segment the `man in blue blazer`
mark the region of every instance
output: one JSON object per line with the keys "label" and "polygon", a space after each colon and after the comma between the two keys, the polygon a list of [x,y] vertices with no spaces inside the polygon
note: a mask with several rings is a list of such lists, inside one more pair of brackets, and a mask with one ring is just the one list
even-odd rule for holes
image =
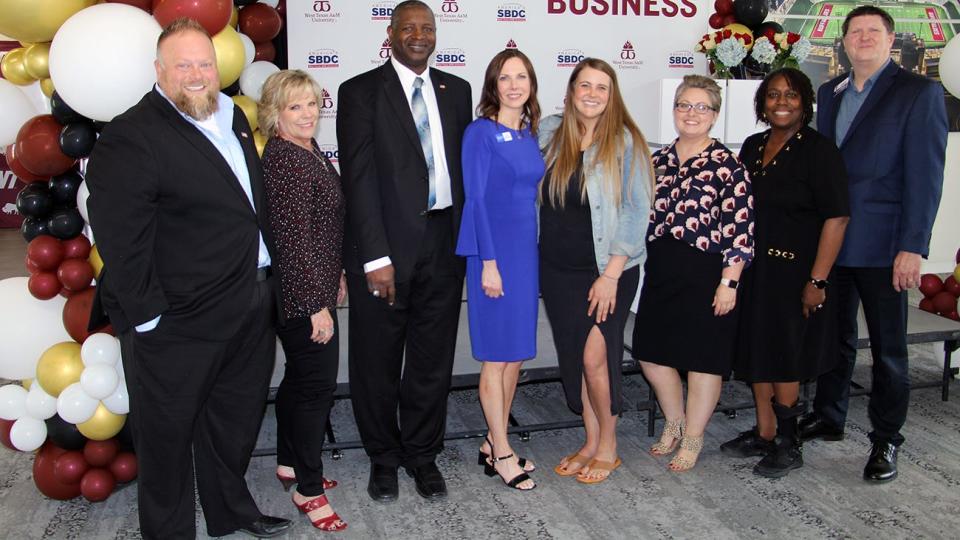
{"label": "man in blue blazer", "polygon": [[898,67],[889,57],[894,38],[894,21],[886,11],[870,5],[852,9],[842,25],[844,46],[851,62],[851,72],[825,83],[818,92],[817,130],[836,141],[846,164],[849,181],[851,216],[842,249],[836,261],[835,286],[840,313],[840,356],[837,368],[819,377],[813,412],[802,419],[800,426],[803,439],[841,440],[848,407],[850,381],[856,357],[858,307],[862,301],[870,337],[873,360],[873,385],[868,410],[873,430],[870,434],[872,447],[863,478],[871,482],[893,481],[897,474],[897,450],[904,440],[900,430],[906,419],[909,395],[908,355],[906,345],[907,289],[918,286],[921,258],[927,256],[931,231],[941,195],[944,168],[947,125],[942,85]]}

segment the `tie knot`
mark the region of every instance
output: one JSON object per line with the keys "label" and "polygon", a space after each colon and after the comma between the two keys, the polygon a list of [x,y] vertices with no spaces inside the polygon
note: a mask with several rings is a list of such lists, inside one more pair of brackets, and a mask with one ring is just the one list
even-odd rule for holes
{"label": "tie knot", "polygon": [[414,81],[414,89],[419,89],[422,87],[424,80],[420,77],[416,77]]}

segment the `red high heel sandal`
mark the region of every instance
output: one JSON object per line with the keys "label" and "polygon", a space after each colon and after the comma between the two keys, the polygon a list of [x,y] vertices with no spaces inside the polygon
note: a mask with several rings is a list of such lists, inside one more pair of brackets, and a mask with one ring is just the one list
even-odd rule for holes
{"label": "red high heel sandal", "polygon": [[[319,530],[331,532],[340,531],[347,528],[347,523],[342,520],[335,511],[331,515],[315,520],[311,520],[312,525]],[[294,503],[300,511],[306,514],[329,505],[329,501],[325,495],[320,496],[300,504],[298,504],[294,499]]]}

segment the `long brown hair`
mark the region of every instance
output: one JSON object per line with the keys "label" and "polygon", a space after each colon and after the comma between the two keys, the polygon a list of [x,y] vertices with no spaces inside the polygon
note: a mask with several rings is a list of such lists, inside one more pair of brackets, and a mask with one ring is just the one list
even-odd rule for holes
{"label": "long brown hair", "polygon": [[[653,173],[649,150],[646,140],[628,112],[622,97],[615,71],[607,62],[594,58],[584,58],[574,69],[568,81],[562,120],[548,147],[546,161],[548,169],[552,167],[552,173],[547,176],[548,182],[549,203],[556,208],[563,208],[569,183],[579,164],[580,144],[585,131],[583,124],[578,120],[574,102],[574,91],[576,82],[583,69],[590,68],[603,72],[610,78],[611,82],[607,106],[598,120],[593,136],[593,144],[598,148],[591,166],[602,165],[604,172],[602,187],[612,197],[617,207],[621,205],[622,182],[625,173],[623,156],[626,149],[623,131],[627,131],[632,137],[632,163],[638,167],[638,159],[642,159],[648,170],[648,175],[653,182]],[[586,185],[582,174],[578,180],[580,184],[581,200],[586,201]]]}
{"label": "long brown hair", "polygon": [[480,101],[476,109],[477,116],[496,120],[501,106],[497,89],[498,78],[505,63],[512,58],[517,58],[522,62],[530,80],[530,94],[523,108],[521,119],[521,129],[527,125],[535,136],[541,113],[537,97],[537,78],[532,64],[527,56],[517,49],[505,49],[493,57],[487,67],[484,78]]}

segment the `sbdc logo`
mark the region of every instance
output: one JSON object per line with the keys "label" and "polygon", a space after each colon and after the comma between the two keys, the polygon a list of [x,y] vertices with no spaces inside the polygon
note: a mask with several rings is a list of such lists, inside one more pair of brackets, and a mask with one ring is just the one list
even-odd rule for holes
{"label": "sbdc logo", "polygon": [[329,160],[332,164],[337,164],[339,160],[339,151],[337,145],[331,144],[323,144],[319,145],[320,153]]}
{"label": "sbdc logo", "polygon": [[583,51],[576,49],[565,49],[558,52],[557,57],[557,67],[573,67],[585,58]]}
{"label": "sbdc logo", "polygon": [[506,3],[500,5],[497,10],[497,22],[526,22],[526,11],[524,5],[517,3]]}
{"label": "sbdc logo", "polygon": [[466,56],[464,50],[457,48],[447,48],[437,52],[435,60],[435,65],[438,67],[466,67]]}
{"label": "sbdc logo", "polygon": [[692,69],[694,66],[694,55],[689,51],[678,51],[670,54],[668,58],[668,67],[673,68]]}
{"label": "sbdc logo", "polygon": [[380,20],[390,20],[397,2],[375,2],[371,7],[371,20],[379,21]]}
{"label": "sbdc logo", "polygon": [[337,51],[332,49],[322,49],[312,52],[308,55],[307,60],[308,68],[336,68],[340,67],[339,59],[339,55]]}

